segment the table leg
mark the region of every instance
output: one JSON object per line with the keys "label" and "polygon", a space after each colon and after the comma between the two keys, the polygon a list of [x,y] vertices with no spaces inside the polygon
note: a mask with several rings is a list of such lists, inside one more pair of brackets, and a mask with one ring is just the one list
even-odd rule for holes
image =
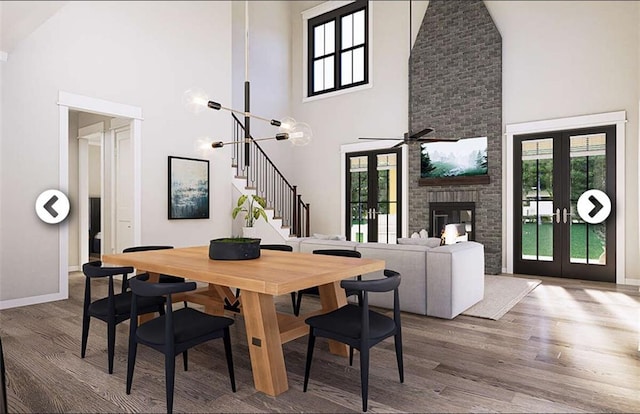
{"label": "table leg", "polygon": [[272,396],[276,396],[288,390],[288,383],[281,340],[273,296],[245,290],[242,293],[242,304],[247,334],[247,338],[254,380],[256,389]]}
{"label": "table leg", "polygon": [[[318,286],[323,314],[334,310],[346,305],[347,303],[345,292],[340,286],[339,282],[334,282],[329,284]],[[344,344],[330,339],[329,344],[329,349],[331,353],[342,356],[348,356],[348,347]]]}
{"label": "table leg", "polygon": [[216,299],[206,302],[204,311],[209,314],[216,315],[224,315],[224,303],[222,298],[218,290],[219,289],[218,285],[210,284],[208,286],[209,296]]}

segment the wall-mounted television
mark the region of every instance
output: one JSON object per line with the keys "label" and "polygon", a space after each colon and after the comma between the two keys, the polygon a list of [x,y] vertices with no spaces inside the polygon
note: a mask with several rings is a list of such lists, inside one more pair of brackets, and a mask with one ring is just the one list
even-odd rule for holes
{"label": "wall-mounted television", "polygon": [[489,183],[487,159],[487,137],[475,137],[451,141],[429,142],[421,144],[421,176],[420,185],[445,185],[457,182],[464,184]]}

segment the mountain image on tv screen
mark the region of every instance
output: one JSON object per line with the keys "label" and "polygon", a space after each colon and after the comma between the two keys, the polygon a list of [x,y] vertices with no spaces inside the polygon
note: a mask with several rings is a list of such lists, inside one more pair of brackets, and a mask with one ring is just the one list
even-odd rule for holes
{"label": "mountain image on tv screen", "polygon": [[439,178],[461,176],[470,176],[485,175],[488,173],[487,164],[487,137],[471,138],[461,139],[455,142],[431,142],[421,144],[421,178]]}

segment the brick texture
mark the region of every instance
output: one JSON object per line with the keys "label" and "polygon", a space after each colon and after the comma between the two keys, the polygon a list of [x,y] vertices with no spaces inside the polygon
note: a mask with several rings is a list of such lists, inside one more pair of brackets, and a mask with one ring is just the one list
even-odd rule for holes
{"label": "brick texture", "polygon": [[474,185],[420,186],[420,144],[410,144],[409,157],[410,182],[409,213],[409,229],[411,233],[430,226],[429,202],[451,202],[456,201],[476,203],[476,240],[485,246],[485,271],[490,274],[500,273],[502,268],[502,52],[502,38],[482,1],[459,0],[430,0],[428,7],[411,54],[409,67],[411,79],[410,85],[412,98],[409,109],[410,122],[413,131],[432,126],[436,131],[429,136],[456,137],[471,137],[488,136],[488,169],[490,184]]}

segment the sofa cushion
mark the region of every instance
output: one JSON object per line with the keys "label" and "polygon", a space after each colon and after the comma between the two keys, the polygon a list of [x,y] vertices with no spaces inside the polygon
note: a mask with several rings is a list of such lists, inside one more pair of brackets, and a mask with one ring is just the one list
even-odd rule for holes
{"label": "sofa cushion", "polygon": [[396,243],[403,245],[420,245],[430,247],[439,247],[441,242],[440,238],[398,238]]}
{"label": "sofa cushion", "polygon": [[[400,306],[403,311],[426,315],[426,260],[429,247],[418,245],[407,245],[372,243],[362,243],[357,245],[356,250],[360,252],[363,258],[369,258],[385,260],[385,267],[401,273],[401,282],[399,288]],[[368,300],[371,305],[389,309],[393,309],[393,295],[371,293]],[[364,280],[383,278],[383,272],[379,271],[362,276]]]}

